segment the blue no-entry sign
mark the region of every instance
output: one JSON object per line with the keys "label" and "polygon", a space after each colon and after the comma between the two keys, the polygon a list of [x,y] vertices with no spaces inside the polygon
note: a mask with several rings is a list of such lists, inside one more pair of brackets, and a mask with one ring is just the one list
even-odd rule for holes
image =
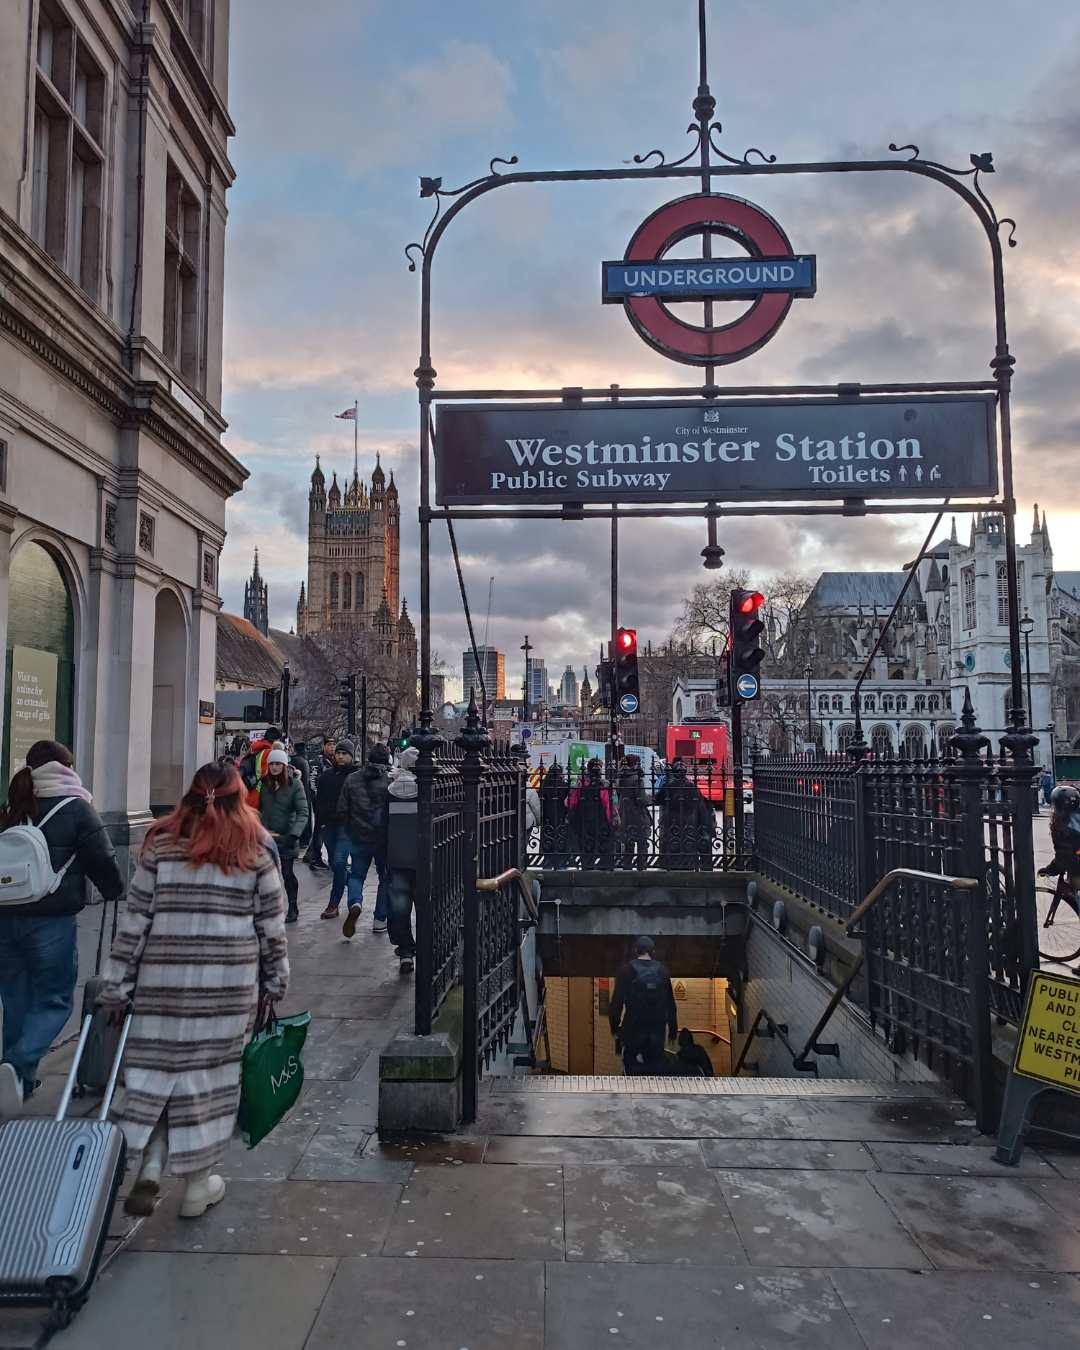
{"label": "blue no-entry sign", "polygon": [[639,700],[638,695],[631,693],[626,693],[620,697],[619,705],[620,711],[625,715],[629,716],[637,712],[639,707]]}
{"label": "blue no-entry sign", "polygon": [[738,678],[736,685],[736,692],[741,699],[745,701],[755,699],[759,692],[759,680],[753,673],[743,673]]}

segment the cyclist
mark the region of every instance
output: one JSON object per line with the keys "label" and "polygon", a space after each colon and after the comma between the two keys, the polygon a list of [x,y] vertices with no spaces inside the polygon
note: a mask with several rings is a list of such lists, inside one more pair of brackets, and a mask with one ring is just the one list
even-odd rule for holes
{"label": "cyclist", "polygon": [[[1054,851],[1053,861],[1038,873],[1045,876],[1065,876],[1070,888],[1074,891],[1080,886],[1080,790],[1071,785],[1060,785],[1053,790],[1050,799],[1051,807],[1050,830]],[[1070,898],[1069,902],[1073,908],[1077,908],[1077,902]]]}

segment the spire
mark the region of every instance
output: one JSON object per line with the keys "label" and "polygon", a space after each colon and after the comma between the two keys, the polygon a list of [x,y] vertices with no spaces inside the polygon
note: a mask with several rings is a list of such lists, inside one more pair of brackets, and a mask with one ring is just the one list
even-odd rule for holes
{"label": "spire", "polygon": [[1038,504],[1037,501],[1034,505],[1033,515],[1032,534],[1038,534],[1040,531],[1040,521]]}
{"label": "spire", "polygon": [[317,485],[321,486],[325,484],[325,480],[324,475],[321,469],[321,456],[317,453],[315,457],[316,461],[315,468],[311,476],[311,482],[313,486]]}
{"label": "spire", "polygon": [[958,544],[956,517],[954,515],[951,519],[951,527],[950,542],[954,544]]}
{"label": "spire", "polygon": [[385,481],[385,474],[381,466],[381,453],[377,451],[377,455],[376,466],[372,475],[372,485],[381,488]]}
{"label": "spire", "polygon": [[254,549],[254,554],[253,571],[252,575],[253,579],[258,579],[260,574],[259,571],[259,557],[258,548],[257,545]]}

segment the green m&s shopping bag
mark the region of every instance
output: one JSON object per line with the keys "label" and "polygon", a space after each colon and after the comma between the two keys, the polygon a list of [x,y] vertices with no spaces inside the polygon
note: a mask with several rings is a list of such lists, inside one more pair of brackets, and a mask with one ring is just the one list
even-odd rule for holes
{"label": "green m&s shopping bag", "polygon": [[265,1020],[257,1024],[252,1038],[242,1053],[241,1093],[238,1123],[250,1149],[254,1147],[273,1130],[297,1100],[304,1081],[302,1052],[311,1019],[309,1012],[278,1018],[271,1004]]}

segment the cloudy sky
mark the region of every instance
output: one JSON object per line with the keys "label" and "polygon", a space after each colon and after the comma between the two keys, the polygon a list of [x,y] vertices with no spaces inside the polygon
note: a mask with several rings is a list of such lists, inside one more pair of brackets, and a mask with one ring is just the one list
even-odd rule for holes
{"label": "cloudy sky", "polygon": [[[247,489],[230,503],[222,579],[227,608],[238,611],[255,544],[270,582],[272,623],[289,629],[305,567],[307,486],[316,451],[326,469],[351,470],[352,428],[333,416],[359,398],[362,472],[379,449],[402,489],[402,594],[418,609],[416,400],[418,287],[402,248],[423,233],[431,204],[417,199],[417,177],[438,174],[451,187],[483,173],[491,156],[517,154],[522,168],[613,167],[655,146],[681,156],[697,72],[693,0],[542,0],[305,0],[232,0],[230,107],[237,125],[226,281],[225,409],[229,447],[252,471]],[[889,141],[918,143],[924,156],[964,167],[971,151],[993,151],[997,173],[984,181],[1000,214],[1017,218],[1019,247],[1007,252],[1010,340],[1014,355],[1017,488],[1025,529],[1033,500],[1048,508],[1057,566],[1080,568],[1080,325],[1080,11],[1073,0],[908,0],[904,6],[841,0],[809,7],[804,0],[711,0],[711,80],[729,153],[756,145],[784,160],[881,157]],[[907,175],[745,181],[732,186],[776,215],[799,251],[818,254],[819,294],[795,304],[776,340],[726,373],[733,383],[985,379],[994,347],[987,249],[974,218],[947,190]],[[692,189],[685,183],[506,187],[465,212],[443,241],[436,271],[432,359],[443,387],[698,383],[701,375],[657,356],[635,336],[619,307],[599,305],[599,261],[620,255],[638,222],[664,200]],[[472,606],[483,615],[489,575],[497,577],[490,639],[517,661],[526,630],[550,673],[594,659],[608,616],[606,526],[550,522],[544,525],[462,524],[458,534]],[[809,524],[797,518],[721,524],[729,564],[762,576],[788,565],[808,570],[894,568],[910,556],[926,526],[917,516]],[[621,615],[646,637],[663,638],[700,571],[705,526],[696,521],[624,528]],[[465,634],[444,532],[435,529],[433,643],[457,672]]]}

